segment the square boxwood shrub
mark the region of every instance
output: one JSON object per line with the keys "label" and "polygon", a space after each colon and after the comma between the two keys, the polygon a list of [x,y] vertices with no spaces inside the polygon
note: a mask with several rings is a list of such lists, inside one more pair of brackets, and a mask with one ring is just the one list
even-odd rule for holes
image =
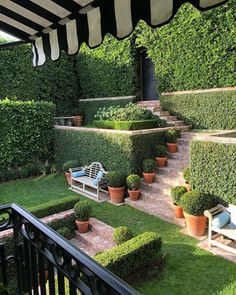
{"label": "square boxwood shrub", "polygon": [[53,103],[47,102],[38,102],[30,101],[24,102],[6,100],[0,100],[0,170],[5,170],[5,169],[16,165],[20,166],[40,160],[43,161],[52,157],[53,139],[53,121],[55,110]]}
{"label": "square boxwood shrub", "polygon": [[99,130],[98,132],[86,131],[63,129],[56,128],[55,131],[55,144],[54,148],[55,154],[55,160],[59,167],[61,168],[64,162],[71,159],[78,158],[83,165],[88,165],[95,161],[101,162],[107,171],[111,171],[118,170],[126,174],[137,173],[142,173],[142,163],[144,159],[154,157],[154,147],[158,144],[163,144],[165,140],[164,137],[164,132],[136,135],[131,135],[126,133],[110,132]]}
{"label": "square boxwood shrub", "polygon": [[220,91],[222,92],[217,92],[194,94],[190,94],[168,95],[161,96],[161,102],[163,109],[170,111],[171,114],[176,115],[180,119],[184,120],[186,124],[190,124],[193,128],[198,129],[236,129],[236,121],[235,117],[236,109],[236,91]]}
{"label": "square boxwood shrub", "polygon": [[199,141],[195,140],[191,142],[190,151],[191,173],[191,183],[193,188],[203,193],[209,193],[215,196],[223,201],[223,202],[236,204],[236,171],[235,167],[236,163],[236,143],[223,143],[208,141]]}
{"label": "square boxwood shrub", "polygon": [[155,258],[155,256],[159,254],[162,246],[162,242],[160,237],[157,233],[151,232],[146,232],[130,240],[102,253],[95,256],[95,260],[99,262],[103,266],[111,271],[121,278],[125,278],[130,274],[134,272],[141,267],[145,266]]}

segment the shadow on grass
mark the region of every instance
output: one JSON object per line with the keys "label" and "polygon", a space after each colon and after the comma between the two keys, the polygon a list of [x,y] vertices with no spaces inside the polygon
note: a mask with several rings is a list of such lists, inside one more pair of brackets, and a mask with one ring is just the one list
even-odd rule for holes
{"label": "shadow on grass", "polygon": [[184,295],[188,294],[195,295],[203,295],[224,294],[230,295],[236,294],[236,283],[235,279],[236,275],[236,265],[220,257],[215,256],[205,251],[190,245],[180,243],[178,244],[167,243],[165,249],[168,253],[168,255],[165,267],[162,273],[155,278],[153,278],[149,281],[144,282],[140,279],[138,283],[133,285],[143,294],[174,295]]}

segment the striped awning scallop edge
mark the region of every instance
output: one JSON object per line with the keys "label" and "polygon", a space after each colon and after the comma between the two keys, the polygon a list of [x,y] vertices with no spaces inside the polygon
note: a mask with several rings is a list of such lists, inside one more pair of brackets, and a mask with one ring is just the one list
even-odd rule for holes
{"label": "striped awning scallop edge", "polygon": [[161,26],[170,21],[183,3],[189,2],[200,10],[206,10],[227,2],[227,0],[189,0],[191,1],[180,0],[81,0],[0,0],[0,30],[4,31],[28,43],[32,42],[33,60],[33,66],[43,65],[47,57],[53,60],[59,59],[62,49],[70,55],[77,53],[83,41],[91,48],[95,48],[101,44],[106,33],[110,33],[118,39],[122,39],[130,35],[141,18],[150,26],[154,28]]}

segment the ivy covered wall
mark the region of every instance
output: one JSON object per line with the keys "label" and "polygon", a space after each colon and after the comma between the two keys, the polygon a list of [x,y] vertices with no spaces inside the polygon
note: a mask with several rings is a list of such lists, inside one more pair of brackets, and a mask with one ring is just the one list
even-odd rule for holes
{"label": "ivy covered wall", "polygon": [[132,49],[131,42],[132,44],[132,37],[122,41],[117,41],[113,36],[106,36],[102,46],[92,50],[86,46],[82,46],[77,56],[77,73],[81,88],[81,98],[107,97],[124,96],[134,95],[137,91],[137,70],[135,60],[135,53]]}
{"label": "ivy covered wall", "polygon": [[78,81],[75,72],[75,59],[64,54],[62,54],[62,58],[58,61],[54,62],[48,60],[44,66],[35,68],[32,65],[32,55],[30,45],[22,45],[24,46],[19,46],[9,49],[0,49],[0,71],[1,75],[0,84],[0,99],[7,97],[9,98],[16,97],[21,100],[44,100],[54,102],[56,105],[58,114],[65,115],[69,113],[74,108],[77,103],[77,99],[79,95]]}
{"label": "ivy covered wall", "polygon": [[136,45],[142,47],[146,47],[148,55],[151,57],[155,64],[155,70],[159,91],[189,90],[192,89],[202,89],[220,87],[235,86],[236,76],[236,45],[235,41],[236,27],[236,0],[232,0],[221,7],[201,13],[190,4],[185,4],[171,22],[167,25],[155,30],[150,29],[147,25],[141,23],[137,30],[137,34]]}

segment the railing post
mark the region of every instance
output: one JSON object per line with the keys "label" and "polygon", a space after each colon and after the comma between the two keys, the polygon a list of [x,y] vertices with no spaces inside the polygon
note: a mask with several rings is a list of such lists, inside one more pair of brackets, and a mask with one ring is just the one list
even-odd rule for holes
{"label": "railing post", "polygon": [[5,251],[5,246],[2,242],[0,245],[0,263],[2,275],[2,279],[3,285],[7,285],[8,281],[7,280],[7,265]]}

